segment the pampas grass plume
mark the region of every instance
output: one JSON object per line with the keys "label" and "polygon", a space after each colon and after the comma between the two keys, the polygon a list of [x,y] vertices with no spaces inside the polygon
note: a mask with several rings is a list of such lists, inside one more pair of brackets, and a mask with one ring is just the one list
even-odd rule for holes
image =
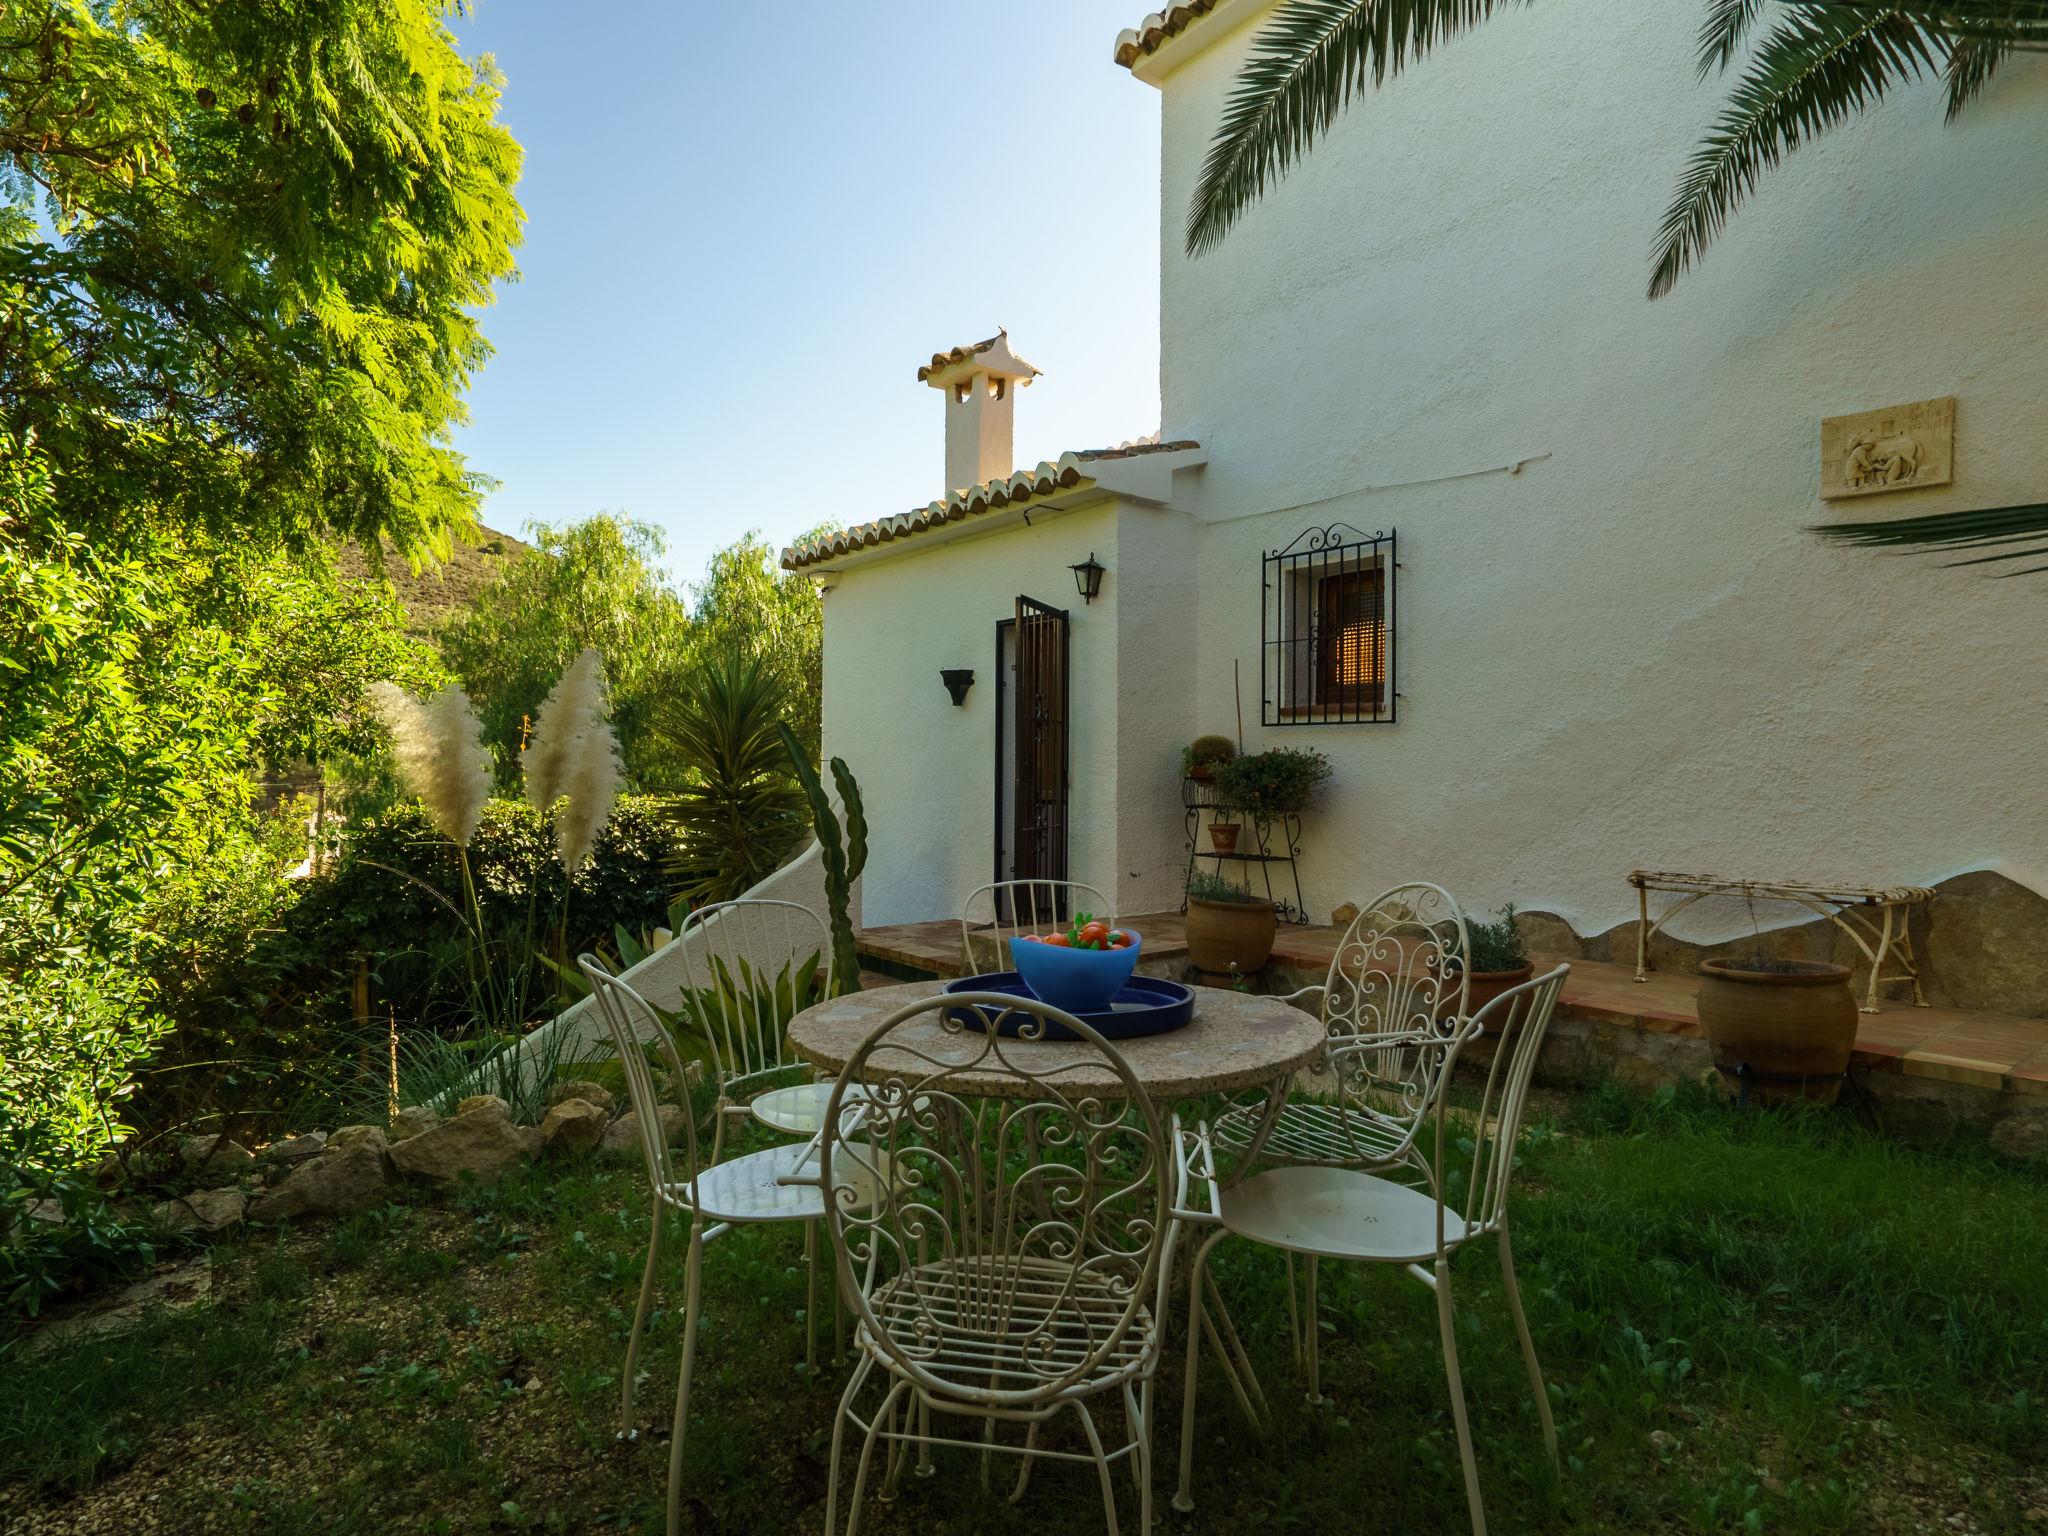
{"label": "pampas grass plume", "polygon": [[458,684],[444,687],[424,701],[413,700],[393,683],[379,682],[370,689],[372,705],[393,736],[395,764],[403,786],[422,801],[435,828],[456,844],[466,847],[475,830],[492,783],[492,761],[481,740],[480,723],[469,697]]}
{"label": "pampas grass plume", "polygon": [[579,737],[563,786],[569,801],[555,820],[555,832],[558,852],[564,868],[573,874],[591,854],[596,838],[607,823],[623,782],[616,738],[610,724],[601,717],[592,720],[590,729]]}
{"label": "pampas grass plume", "polygon": [[605,681],[601,655],[595,648],[584,648],[559,679],[539,709],[530,741],[520,757],[527,799],[535,810],[546,816],[566,791],[584,737],[594,728],[604,725]]}

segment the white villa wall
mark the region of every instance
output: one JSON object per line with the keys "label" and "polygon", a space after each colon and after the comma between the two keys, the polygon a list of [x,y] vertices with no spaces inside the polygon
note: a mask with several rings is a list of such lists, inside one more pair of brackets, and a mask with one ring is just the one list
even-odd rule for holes
{"label": "white villa wall", "polygon": [[[1109,892],[1117,890],[1117,741],[1119,573],[1117,502],[1106,498],[1073,510],[1034,509],[1029,527],[1019,520],[947,541],[932,536],[906,541],[903,553],[852,564],[825,577],[824,742],[826,754],[843,756],[860,783],[870,826],[870,858],[863,884],[863,921],[871,927],[958,915],[970,893],[993,878],[997,623],[1012,616],[1018,594],[1071,611],[1071,875]],[[1092,552],[1110,569],[1101,597],[1083,606],[1070,568]],[[945,668],[973,668],[977,678],[963,706],[954,707],[938,675]]]}
{"label": "white villa wall", "polygon": [[[1686,159],[1729,86],[1694,81],[1696,8],[1569,0],[1505,13],[1355,102],[1326,142],[1211,255],[1191,262],[1180,246],[1187,199],[1251,29],[1236,29],[1164,80],[1162,430],[1203,443],[1209,467],[1182,479],[1175,503],[1201,519],[1198,628],[1163,606],[1142,643],[1126,631],[1124,667],[1179,667],[1194,634],[1194,730],[1231,730],[1231,663],[1245,666],[1248,720],[1256,721],[1261,551],[1329,519],[1399,530],[1399,724],[1268,729],[1251,738],[1325,750],[1337,767],[1327,806],[1309,819],[1304,879],[1315,915],[1399,877],[1440,878],[1476,907],[1508,900],[1559,911],[1585,933],[1633,915],[1625,873],[1635,865],[1927,883],[1980,864],[2048,890],[2041,700],[2048,669],[2048,577],[2008,580],[1821,543],[1806,524],[2048,500],[2048,203],[2035,193],[2048,146],[2048,63],[2020,58],[1954,128],[1933,82],[1792,155],[1666,300],[1645,302],[1650,242]],[[1820,417],[1951,393],[1959,398],[1955,486],[1827,505],[1817,499]],[[962,549],[950,580],[1010,590],[1009,562]],[[903,724],[942,726],[943,694],[920,676]],[[1523,472],[1364,492],[1538,456]],[[873,662],[827,648],[828,680]],[[1706,917],[1691,936],[1726,936],[1740,912]],[[923,905],[891,887],[874,916]],[[1123,741],[1126,781],[1149,741]],[[900,646],[903,625],[878,625],[873,643]]]}

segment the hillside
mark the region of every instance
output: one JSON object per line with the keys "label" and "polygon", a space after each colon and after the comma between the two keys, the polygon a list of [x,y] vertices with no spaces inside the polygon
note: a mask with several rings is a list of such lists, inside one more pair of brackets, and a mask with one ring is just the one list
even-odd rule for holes
{"label": "hillside", "polygon": [[[383,568],[406,612],[408,633],[428,639],[458,610],[470,605],[478,594],[499,576],[504,567],[532,548],[512,535],[483,527],[480,544],[457,544],[449,560],[414,573],[405,561],[386,551]],[[376,579],[361,547],[351,542],[339,550],[338,566],[344,578],[364,581]]]}

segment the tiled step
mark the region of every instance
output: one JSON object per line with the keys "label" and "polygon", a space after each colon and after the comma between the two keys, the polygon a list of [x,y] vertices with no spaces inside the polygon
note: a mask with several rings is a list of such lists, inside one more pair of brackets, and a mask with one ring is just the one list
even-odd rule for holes
{"label": "tiled step", "polygon": [[[1861,1014],[1854,1063],[1867,1070],[1894,1072],[1992,1090],[2048,1096],[2048,1020],[1888,1001],[1877,1014]],[[1698,1036],[1701,1031],[1695,1004],[1696,976],[1653,972],[1645,983],[1634,983],[1630,966],[1572,958],[1572,973],[1560,1004],[1562,1016],[1650,1033]],[[858,939],[864,960],[889,973],[879,984],[918,975],[954,977],[962,972],[960,928],[956,918],[867,930]],[[1338,928],[1282,925],[1274,949],[1274,965],[1312,974],[1326,969],[1341,935]],[[1145,959],[1154,962],[1171,960],[1186,954],[1184,916],[1176,912],[1123,918],[1123,922],[1143,935]]]}

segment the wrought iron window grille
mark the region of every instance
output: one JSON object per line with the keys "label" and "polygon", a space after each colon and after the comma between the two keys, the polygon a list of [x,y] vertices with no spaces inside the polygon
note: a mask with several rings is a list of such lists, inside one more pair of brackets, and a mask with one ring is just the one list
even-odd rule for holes
{"label": "wrought iron window grille", "polygon": [[1306,530],[1285,546],[1262,556],[1261,639],[1261,723],[1268,726],[1395,722],[1397,713],[1396,666],[1396,542],[1393,528],[1368,534],[1340,521]]}

